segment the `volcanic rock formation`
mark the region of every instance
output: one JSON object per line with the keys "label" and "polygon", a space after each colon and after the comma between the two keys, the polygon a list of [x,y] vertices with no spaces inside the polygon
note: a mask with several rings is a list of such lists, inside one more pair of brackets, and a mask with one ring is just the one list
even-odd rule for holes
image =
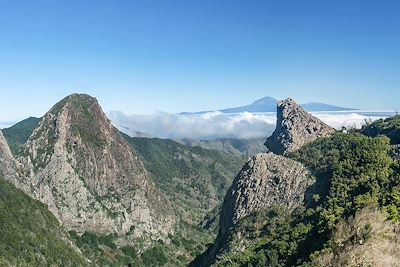
{"label": "volcanic rock formation", "polygon": [[25,145],[24,150],[20,159],[24,166],[29,166],[33,184],[39,200],[47,204],[49,208],[63,224],[68,229],[80,232],[89,231],[100,233],[113,233],[124,234],[128,233],[134,237],[143,237],[147,236],[157,238],[170,233],[175,222],[175,216],[169,203],[161,193],[157,190],[149,179],[148,174],[138,156],[106,117],[96,99],[86,95],[74,94],[57,103],[43,118]]}
{"label": "volcanic rock formation", "polygon": [[279,155],[285,155],[298,149],[305,144],[313,141],[319,138],[329,136],[336,130],[327,125],[317,118],[304,111],[304,109],[293,100],[289,98],[278,102],[277,109],[277,121],[276,128],[272,135],[266,139],[265,144],[270,151]]}

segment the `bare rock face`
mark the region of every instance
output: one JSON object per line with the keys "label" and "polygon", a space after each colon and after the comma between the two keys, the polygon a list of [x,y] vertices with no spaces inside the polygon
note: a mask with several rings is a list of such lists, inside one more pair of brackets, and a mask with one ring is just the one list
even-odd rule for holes
{"label": "bare rock face", "polygon": [[222,228],[227,229],[234,225],[241,219],[256,211],[266,208],[275,207],[283,207],[290,211],[304,204],[306,190],[311,184],[310,174],[306,168],[299,162],[271,153],[263,153],[255,156],[247,162],[233,182],[225,197],[221,221]]}
{"label": "bare rock face", "polygon": [[311,188],[312,180],[308,170],[300,163],[288,158],[270,153],[263,153],[255,156],[247,162],[234,180],[232,185],[226,194],[222,208],[220,220],[220,227],[217,239],[212,247],[192,264],[192,266],[210,266],[220,254],[232,249],[227,246],[230,234],[232,230],[239,220],[259,210],[275,207],[279,207],[291,212],[295,209],[305,204],[308,198],[307,189]]}
{"label": "bare rock face", "polygon": [[290,98],[278,102],[277,109],[277,122],[275,130],[271,136],[267,138],[265,144],[270,151],[279,155],[285,155],[298,149],[304,145],[317,139],[317,138],[326,137],[332,134],[335,130],[317,118],[304,111],[304,109],[293,100]]}
{"label": "bare rock face", "polygon": [[32,196],[34,191],[30,184],[30,181],[28,177],[26,177],[22,167],[14,158],[11,152],[7,142],[3,135],[0,129],[0,177],[4,178],[12,183],[18,188],[24,190],[28,194]]}
{"label": "bare rock face", "polygon": [[5,177],[13,177],[17,176],[16,165],[15,163],[9,147],[1,131],[0,129],[0,176],[2,176],[6,179],[10,179]]}
{"label": "bare rock face", "polygon": [[175,222],[175,217],[170,204],[161,193],[159,193],[149,179],[148,174],[138,156],[106,117],[95,99],[87,95],[74,94],[57,103],[44,117],[27,142],[21,160],[25,166],[31,166],[30,170],[34,186],[40,200],[47,204],[49,208],[63,224],[66,228],[80,232],[89,230],[100,233],[108,233],[129,234],[135,237],[150,237],[158,238],[171,232]]}

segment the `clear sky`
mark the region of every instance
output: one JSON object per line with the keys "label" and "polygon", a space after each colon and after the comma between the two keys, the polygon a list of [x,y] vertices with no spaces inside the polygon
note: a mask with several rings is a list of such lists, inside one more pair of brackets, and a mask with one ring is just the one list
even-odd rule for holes
{"label": "clear sky", "polygon": [[139,114],[161,111],[172,112],[207,110],[244,105],[264,96],[279,98],[292,97],[300,102],[315,101],[359,108],[378,109],[400,109],[400,1],[336,0],[178,0],[108,1],[96,0],[40,1],[0,0],[0,121],[22,119],[30,115],[40,116],[62,97],[74,92],[88,93],[98,98],[105,111],[115,110]]}

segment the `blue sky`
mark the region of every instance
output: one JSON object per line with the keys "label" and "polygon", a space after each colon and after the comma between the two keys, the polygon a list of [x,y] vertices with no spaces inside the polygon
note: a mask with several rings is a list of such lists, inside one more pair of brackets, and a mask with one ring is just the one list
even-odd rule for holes
{"label": "blue sky", "polygon": [[30,115],[40,116],[56,102],[72,92],[85,92],[97,97],[105,111],[116,110],[139,114],[160,111],[173,112],[206,110],[243,105],[267,95],[277,98],[293,97],[300,102],[315,101],[359,108],[378,109],[400,109],[400,5],[398,1],[338,0],[281,0],[277,1],[259,0],[182,0],[80,1],[0,0],[0,121],[22,119]]}

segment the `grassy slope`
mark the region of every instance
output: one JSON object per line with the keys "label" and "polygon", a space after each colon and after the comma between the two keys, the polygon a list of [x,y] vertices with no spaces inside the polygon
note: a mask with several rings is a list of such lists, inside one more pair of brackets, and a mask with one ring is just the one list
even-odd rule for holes
{"label": "grassy slope", "polygon": [[87,266],[88,264],[84,258],[70,245],[72,244],[68,239],[68,235],[44,204],[32,199],[6,181],[0,178],[0,266]]}
{"label": "grassy slope", "polygon": [[18,154],[18,151],[21,146],[26,142],[34,130],[37,126],[41,119],[33,117],[30,117],[8,128],[6,128],[2,130],[3,134],[7,141],[11,150],[14,155]]}

